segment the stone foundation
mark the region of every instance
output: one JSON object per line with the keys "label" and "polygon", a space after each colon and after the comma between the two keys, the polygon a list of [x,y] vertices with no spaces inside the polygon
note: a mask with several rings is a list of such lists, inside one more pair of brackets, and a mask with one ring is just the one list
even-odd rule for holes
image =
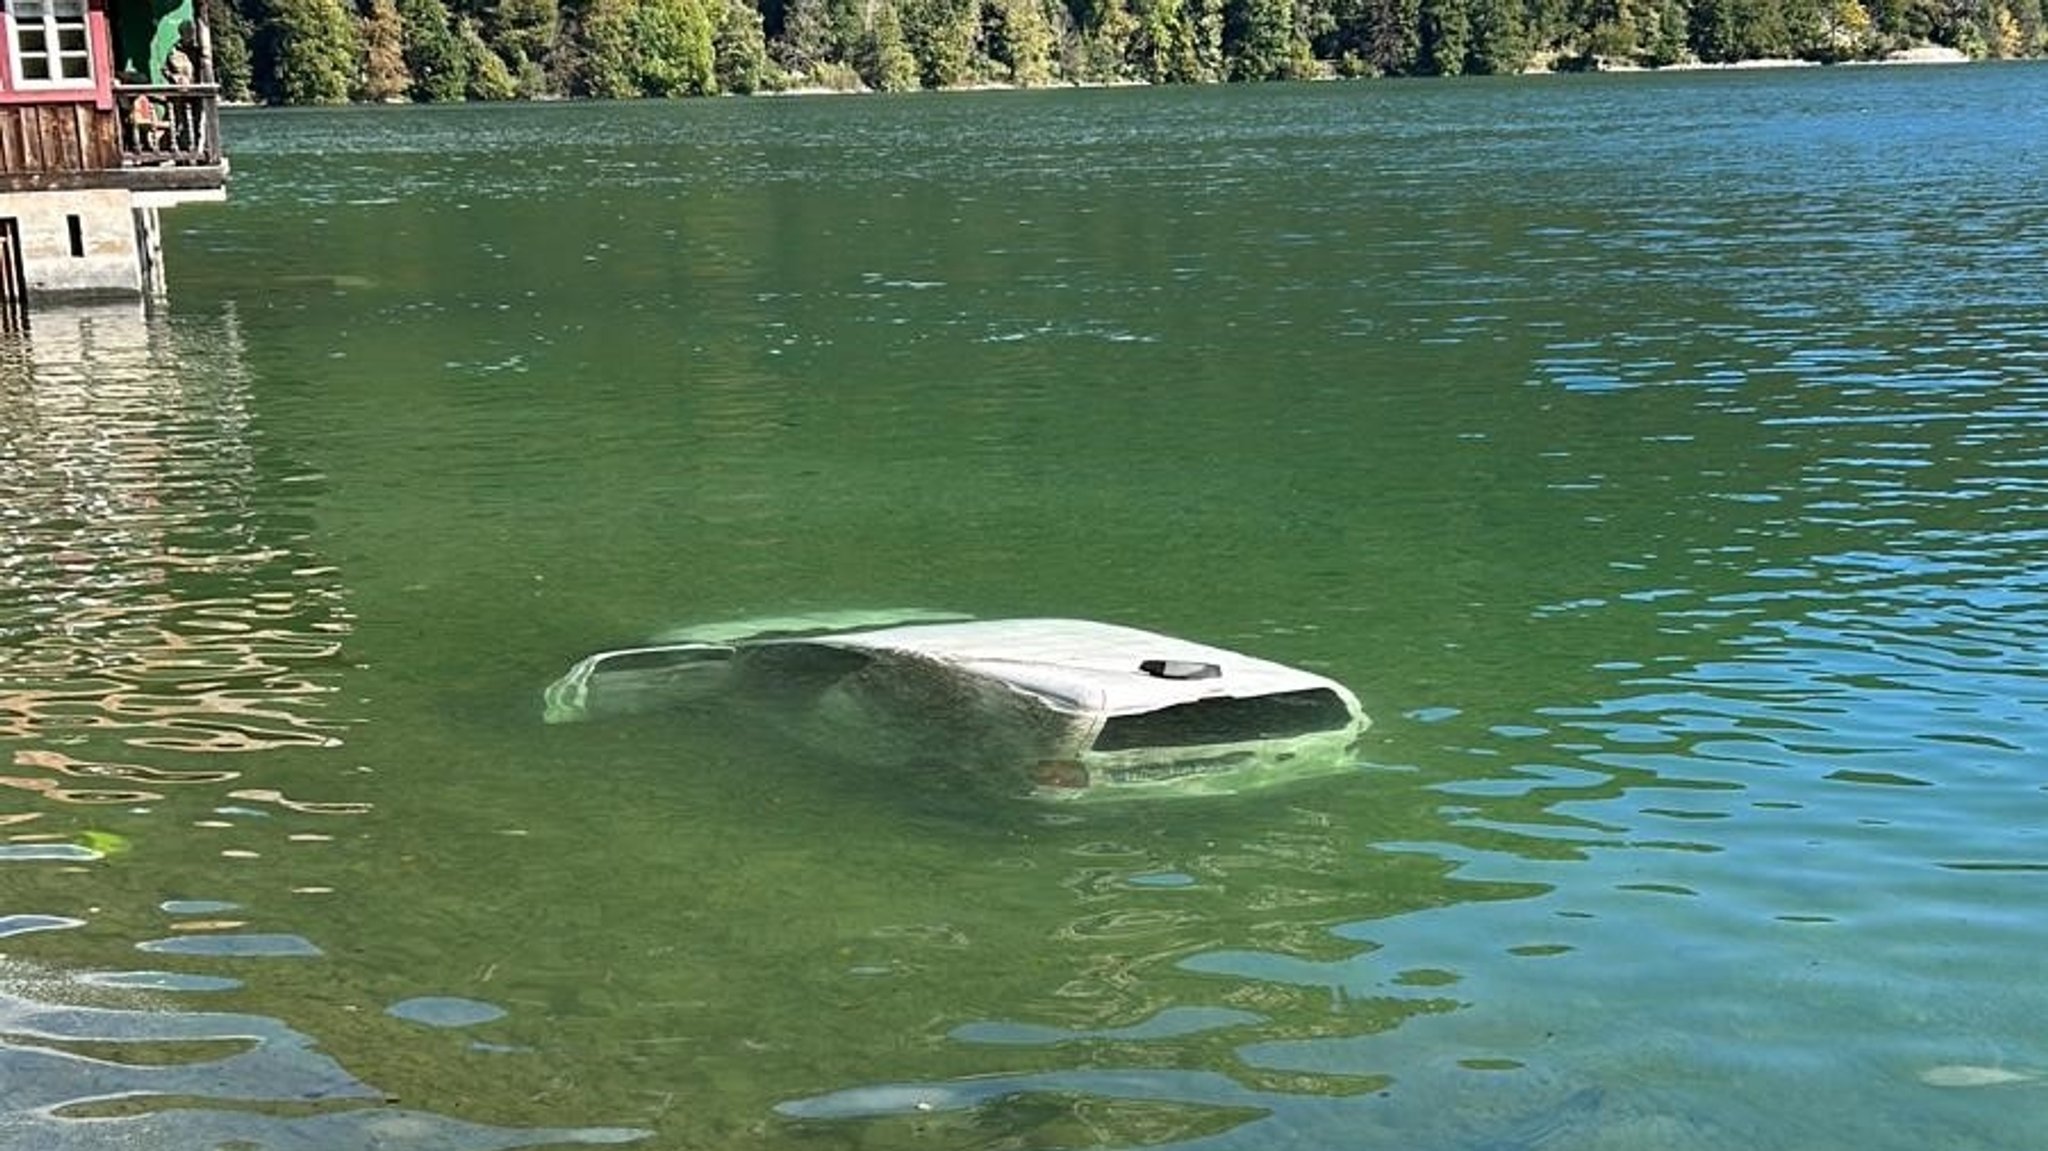
{"label": "stone foundation", "polygon": [[0,193],[0,219],[15,219],[20,242],[23,277],[31,302],[43,300],[142,297],[153,271],[137,238],[141,230],[138,212],[155,213],[154,207],[138,208],[132,193],[124,189]]}

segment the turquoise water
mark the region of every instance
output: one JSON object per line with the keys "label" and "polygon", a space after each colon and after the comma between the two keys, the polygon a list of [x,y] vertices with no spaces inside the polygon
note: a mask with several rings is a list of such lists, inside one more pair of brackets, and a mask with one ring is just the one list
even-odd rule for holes
{"label": "turquoise water", "polygon": [[[47,315],[0,360],[0,1050],[0,1146],[498,1146],[632,1139],[647,1147],[2018,1147],[2048,1120],[2038,884],[2048,865],[2044,438],[2048,420],[2048,68],[1989,66],[1221,89],[248,113],[231,116],[232,201],[168,214],[172,308]],[[1342,679],[1376,719],[1357,773],[1243,799],[1074,810],[995,800],[939,775],[856,768],[741,723],[678,715],[543,728],[538,691],[581,655],[679,625],[794,611],[894,607],[1111,619],[1251,651]]]}

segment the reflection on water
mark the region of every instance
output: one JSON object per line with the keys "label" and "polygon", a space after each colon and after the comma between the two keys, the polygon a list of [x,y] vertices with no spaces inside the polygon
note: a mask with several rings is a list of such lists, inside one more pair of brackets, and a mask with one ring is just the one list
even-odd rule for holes
{"label": "reflection on water", "polygon": [[[347,719],[332,708],[340,644],[350,625],[343,590],[307,547],[301,496],[273,497],[253,424],[241,332],[232,310],[213,320],[171,323],[130,305],[52,311],[7,341],[0,378],[0,608],[0,733],[12,771],[0,780],[14,799],[6,813],[9,858],[52,852],[87,862],[123,852],[171,815],[220,800],[223,788],[251,774],[253,760],[225,761],[216,753],[265,753],[264,773],[289,763],[280,753],[338,748]],[[286,491],[305,491],[318,477],[290,475]],[[77,807],[104,809],[90,825]]]}
{"label": "reflection on water", "polygon": [[190,935],[138,942],[137,950],[162,954],[234,957],[261,956],[317,957],[323,954],[320,948],[301,936],[289,934],[218,934]]}
{"label": "reflection on water", "polygon": [[[332,573],[303,550],[304,527],[259,502],[240,330],[231,314],[200,329],[154,326],[132,307],[51,312],[10,350],[0,382],[0,489],[9,493],[0,530],[7,560],[0,573],[7,666],[0,692],[0,737],[71,746],[126,746],[184,752],[256,751],[337,744],[344,720],[324,713],[349,612]],[[45,746],[17,749],[14,763],[81,775],[189,783],[192,772],[76,761]]]}
{"label": "reflection on water", "polygon": [[1172,1007],[1138,1023],[1125,1027],[1088,1030],[1071,1030],[1013,1023],[984,1022],[963,1025],[950,1032],[951,1038],[970,1043],[1032,1045],[1104,1040],[1141,1040],[1182,1036],[1209,1030],[1265,1021],[1263,1017],[1253,1013],[1224,1008]]}
{"label": "reflection on water", "polygon": [[178,992],[208,992],[233,990],[244,986],[242,980],[225,977],[161,971],[122,971],[118,972],[85,972],[74,976],[75,981],[88,986]]}
{"label": "reflection on water", "polygon": [[[228,830],[271,816],[365,816],[369,802],[303,798],[299,786],[224,788],[254,779],[298,779],[286,754],[340,748],[350,717],[335,701],[340,645],[352,622],[336,572],[311,553],[303,513],[259,464],[240,330],[233,314],[172,324],[129,306],[47,312],[0,348],[0,699],[0,737],[18,774],[0,776],[13,798],[0,813],[7,912],[38,899],[79,905],[60,877],[146,846],[146,872],[172,872],[171,818],[211,814],[191,826]],[[636,1141],[646,1133],[622,1128],[502,1129],[394,1107],[291,1027],[268,1017],[187,1011],[165,995],[241,990],[243,979],[186,971],[85,971],[72,976],[9,965],[0,969],[0,1143],[10,1147],[385,1146],[474,1149]],[[208,960],[319,959],[325,950],[299,933],[243,931],[247,920],[188,918],[240,909],[236,900],[172,899],[159,903],[176,935],[132,942],[141,953]],[[0,913],[0,939],[93,929],[92,920],[62,914]],[[157,993],[126,1006],[77,1006],[112,993]],[[310,492],[319,478],[303,471],[281,480],[286,492]],[[279,830],[280,842],[330,842],[331,834]],[[133,887],[117,881],[89,899],[122,900]],[[230,846],[221,859],[255,859],[262,852]],[[136,909],[113,908],[107,918],[133,922]]]}
{"label": "reflection on water", "polygon": [[396,1017],[436,1027],[459,1028],[488,1022],[504,1017],[506,1011],[494,1005],[460,997],[438,996],[427,996],[408,999],[387,1008],[387,1013]]}

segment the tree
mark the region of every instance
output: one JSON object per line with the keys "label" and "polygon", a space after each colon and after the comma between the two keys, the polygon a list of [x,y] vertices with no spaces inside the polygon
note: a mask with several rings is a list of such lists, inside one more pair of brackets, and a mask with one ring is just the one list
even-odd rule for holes
{"label": "tree", "polygon": [[1362,55],[1364,64],[1374,73],[1380,75],[1407,75],[1417,71],[1421,53],[1420,0],[1366,0],[1363,6]]}
{"label": "tree", "polygon": [[1131,54],[1140,25],[1123,0],[1093,0],[1086,15],[1082,17],[1078,66],[1079,78],[1101,81],[1126,79],[1132,75]]}
{"label": "tree", "polygon": [[1177,0],[1130,0],[1130,13],[1133,23],[1128,45],[1128,59],[1135,77],[1151,83],[1167,83],[1176,79],[1176,60],[1185,59],[1191,63],[1193,53],[1187,46],[1190,39],[1184,28],[1185,12]]}
{"label": "tree", "polygon": [[1642,54],[1636,27],[1625,15],[1620,20],[1604,20],[1586,27],[1583,32],[1581,63],[1595,66],[1606,61],[1634,61]]}
{"label": "tree", "polygon": [[512,99],[518,94],[515,81],[504,61],[485,42],[474,21],[464,16],[459,22],[457,38],[466,66],[468,81],[465,94],[469,100],[499,101]]}
{"label": "tree", "polygon": [[762,15],[750,0],[723,0],[721,16],[714,35],[714,67],[718,89],[725,92],[751,94],[760,88],[769,66]]}
{"label": "tree", "polygon": [[1780,0],[1777,13],[1779,29],[1777,42],[1772,46],[1773,53],[1809,60],[1825,60],[1830,58],[1828,46],[1825,42],[1826,10],[1833,0]]}
{"label": "tree", "polygon": [[918,62],[909,48],[894,4],[888,0],[881,0],[876,6],[872,23],[857,54],[856,67],[864,84],[877,91],[896,92],[916,90],[919,82]]}
{"label": "tree", "polygon": [[2012,0],[2010,8],[2019,27],[2022,53],[2031,56],[2048,53],[2048,12],[2044,12],[2042,0]]}
{"label": "tree", "polygon": [[1797,46],[1793,32],[1795,10],[1813,11],[1812,0],[1748,0],[1741,8],[1741,18],[1746,31],[1743,39],[1745,59],[1788,58],[1796,56]]}
{"label": "tree", "polygon": [[1224,35],[1228,78],[1236,82],[1296,78],[1308,73],[1312,60],[1309,44],[1297,27],[1293,0],[1232,0],[1224,6]]}
{"label": "tree", "polygon": [[1470,20],[1464,0],[1420,0],[1418,11],[1419,70],[1432,75],[1453,76],[1463,73],[1471,49]]}
{"label": "tree", "polygon": [[633,22],[637,0],[586,0],[575,26],[576,63],[570,79],[571,91],[598,99],[626,99],[640,96],[640,91],[635,76]]}
{"label": "tree", "polygon": [[256,85],[260,94],[270,101],[292,104],[342,103],[348,100],[358,57],[356,20],[338,0],[268,0],[254,60]]}
{"label": "tree", "polygon": [[974,65],[980,37],[979,9],[977,0],[904,0],[904,10],[899,14],[905,39],[918,64],[923,85],[932,88],[956,87],[975,79]]}
{"label": "tree", "polygon": [[630,22],[634,50],[634,76],[641,93],[651,96],[705,95],[715,90],[715,29],[713,20],[701,0],[640,0]]}
{"label": "tree", "polygon": [[1053,25],[1042,0],[988,0],[985,10],[984,25],[988,56],[1008,70],[1010,82],[1022,86],[1036,86],[1051,80],[1054,39]]}
{"label": "tree", "polygon": [[1515,74],[1528,64],[1529,50],[1522,9],[1518,0],[1477,0],[1470,12],[1471,44],[1466,63],[1467,72],[1489,75]]}
{"label": "tree", "polygon": [[2048,0],[196,0],[215,32],[215,72],[224,94],[290,103],[388,99],[403,92],[419,100],[532,98],[562,91],[603,98],[755,91],[794,75],[834,89],[944,87],[997,78],[1028,87],[1058,76],[1171,83],[1291,78],[1332,65],[1346,76],[1521,72],[1532,57],[1560,53],[1577,60],[1625,59],[1657,67],[1695,58],[1717,63],[1787,55],[1825,62],[1865,58],[1905,43],[1932,40],[1981,56],[2033,56],[2048,52]]}
{"label": "tree", "polygon": [[2018,19],[2009,7],[2001,3],[1991,12],[1986,40],[1990,55],[1996,58],[2014,58],[2024,54],[2025,34]]}
{"label": "tree", "polygon": [[1688,43],[1693,53],[1701,60],[1713,63],[1733,62],[1742,58],[1744,30],[1741,26],[1736,0],[1695,0],[1690,13],[1688,25]]}
{"label": "tree", "polygon": [[[551,71],[539,61],[526,57],[523,53],[515,52],[509,66],[513,78],[517,99],[534,100],[547,98],[563,89]],[[550,54],[550,60],[563,55],[560,43]]]}
{"label": "tree", "polygon": [[1227,76],[1224,50],[1224,0],[1183,0],[1187,13],[1186,26],[1190,34],[1188,49],[1190,59],[1183,78],[1187,82],[1212,82]]}
{"label": "tree", "polygon": [[1640,35],[1640,58],[1645,65],[1661,67],[1678,63],[1687,57],[1687,12],[1683,0],[1653,0]]}
{"label": "tree", "polygon": [[1896,44],[1907,36],[1910,13],[1916,6],[1909,0],[1869,0],[1868,9],[1873,20],[1876,38],[1884,47]]}
{"label": "tree", "polygon": [[214,75],[223,97],[230,100],[245,101],[252,97],[249,42],[251,38],[248,22],[229,0],[201,0],[201,9],[214,41]]}
{"label": "tree", "polygon": [[1131,67],[1138,77],[1153,83],[1198,83],[1224,78],[1223,40],[1224,12],[1221,0],[1132,0],[1132,13],[1137,25],[1130,43]]}
{"label": "tree", "polygon": [[393,0],[372,0],[370,10],[361,20],[359,34],[362,56],[357,98],[374,102],[390,101],[403,97],[411,87],[412,79],[407,69],[403,48],[403,23]]}
{"label": "tree", "polygon": [[1364,0],[1328,0],[1327,19],[1313,46],[1318,58],[1334,62],[1340,75],[1355,76],[1364,73],[1363,52],[1365,20],[1363,14]]}
{"label": "tree", "polygon": [[1823,7],[1820,41],[1824,59],[1837,61],[1858,58],[1868,50],[1873,24],[1870,14],[1858,0],[1834,0]]}
{"label": "tree", "polygon": [[415,100],[436,102],[459,101],[465,97],[469,77],[468,62],[450,25],[450,16],[442,0],[397,0],[397,10],[401,20],[405,66],[412,80],[412,96]]}
{"label": "tree", "polygon": [[516,62],[522,60],[543,63],[551,57],[559,43],[561,19],[557,0],[494,0],[486,10],[481,31],[487,41],[501,57]]}
{"label": "tree", "polygon": [[810,76],[818,66],[840,58],[840,48],[835,35],[835,25],[826,0],[791,0],[784,11],[783,33],[776,45],[779,62],[791,73]]}
{"label": "tree", "polygon": [[1562,49],[1577,39],[1578,27],[1564,0],[1524,0],[1523,21],[1527,44],[1532,51],[1549,51]]}

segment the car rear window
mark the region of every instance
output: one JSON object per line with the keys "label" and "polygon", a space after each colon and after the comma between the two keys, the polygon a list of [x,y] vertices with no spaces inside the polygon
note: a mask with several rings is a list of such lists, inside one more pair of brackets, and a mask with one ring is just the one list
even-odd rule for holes
{"label": "car rear window", "polygon": [[1109,718],[1093,745],[1096,751],[1119,751],[1147,747],[1177,747],[1287,738],[1316,732],[1342,729],[1353,721],[1351,711],[1337,694],[1326,687],[1252,697],[1203,699],[1144,713]]}

